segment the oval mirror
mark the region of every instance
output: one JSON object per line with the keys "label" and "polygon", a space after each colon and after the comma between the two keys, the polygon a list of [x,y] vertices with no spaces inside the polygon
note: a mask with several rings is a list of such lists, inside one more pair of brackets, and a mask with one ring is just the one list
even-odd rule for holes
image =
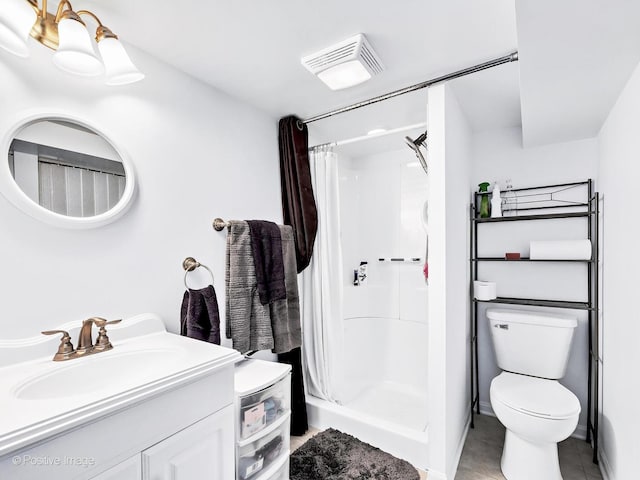
{"label": "oval mirror", "polygon": [[91,228],[108,223],[124,213],[133,197],[135,182],[133,171],[129,163],[105,136],[86,124],[67,118],[37,118],[19,126],[5,142],[5,151],[8,157],[2,181],[2,194],[28,214],[48,223],[70,228]]}

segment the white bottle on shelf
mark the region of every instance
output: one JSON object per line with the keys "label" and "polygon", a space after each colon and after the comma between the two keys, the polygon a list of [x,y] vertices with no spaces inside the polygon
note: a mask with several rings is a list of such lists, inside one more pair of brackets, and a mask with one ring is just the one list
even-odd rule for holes
{"label": "white bottle on shelf", "polygon": [[500,194],[500,189],[499,184],[495,181],[491,201],[491,218],[497,218],[502,217],[502,200]]}

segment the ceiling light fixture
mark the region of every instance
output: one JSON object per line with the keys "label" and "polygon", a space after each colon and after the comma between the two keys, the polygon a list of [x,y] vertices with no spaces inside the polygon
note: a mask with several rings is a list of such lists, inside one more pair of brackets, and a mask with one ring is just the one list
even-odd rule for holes
{"label": "ceiling light fixture", "polygon": [[302,58],[301,63],[327,85],[331,90],[338,90],[357,85],[366,81],[383,71],[384,67],[379,58],[363,34],[358,34],[334,45]]}
{"label": "ceiling light fixture", "polygon": [[[37,0],[3,0],[0,9],[0,47],[16,55],[23,57],[29,57],[27,42],[29,35],[42,44],[54,50],[53,63],[64,71],[83,76],[94,76],[105,73],[105,84],[110,85],[120,85],[132,83],[143,79],[144,75],[135,67],[118,38],[109,28],[105,27],[96,15],[86,9],[75,12],[69,0],[60,0],[55,16],[47,11],[47,0],[43,0],[41,9]],[[96,54],[86,25],[80,16],[90,16],[97,24],[95,39],[101,56]]]}

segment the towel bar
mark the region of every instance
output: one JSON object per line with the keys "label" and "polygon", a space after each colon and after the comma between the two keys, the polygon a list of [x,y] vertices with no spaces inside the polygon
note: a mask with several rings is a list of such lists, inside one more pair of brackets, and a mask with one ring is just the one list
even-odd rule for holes
{"label": "towel bar", "polygon": [[217,231],[222,231],[226,226],[227,228],[229,224],[220,218],[215,218],[213,222],[213,228]]}
{"label": "towel bar", "polygon": [[214,276],[211,270],[205,265],[197,261],[192,257],[188,257],[183,260],[182,266],[185,271],[184,282],[186,288],[188,289],[190,288],[187,283],[187,277],[188,273],[194,271],[197,267],[202,267],[208,271],[211,276],[212,286],[214,282]]}

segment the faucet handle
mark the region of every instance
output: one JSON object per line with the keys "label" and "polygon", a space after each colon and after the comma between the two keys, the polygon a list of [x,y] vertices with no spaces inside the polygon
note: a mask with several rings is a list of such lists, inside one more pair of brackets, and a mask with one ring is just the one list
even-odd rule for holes
{"label": "faucet handle", "polygon": [[112,320],[107,320],[103,318],[95,317],[93,319],[94,324],[98,327],[102,329],[105,326],[111,324],[115,324],[119,323],[123,320],[122,319]]}
{"label": "faucet handle", "polygon": [[62,334],[61,342],[56,353],[53,358],[54,361],[62,361],[70,359],[75,352],[71,339],[68,332],[63,330],[52,330],[48,331],[42,331],[41,333],[45,335],[49,335]]}
{"label": "faucet handle", "polygon": [[108,321],[105,319],[99,318],[95,318],[94,323],[99,329],[99,333],[94,348],[97,351],[103,351],[108,350],[113,348],[106,331],[105,325],[121,323],[122,319],[112,320]]}

